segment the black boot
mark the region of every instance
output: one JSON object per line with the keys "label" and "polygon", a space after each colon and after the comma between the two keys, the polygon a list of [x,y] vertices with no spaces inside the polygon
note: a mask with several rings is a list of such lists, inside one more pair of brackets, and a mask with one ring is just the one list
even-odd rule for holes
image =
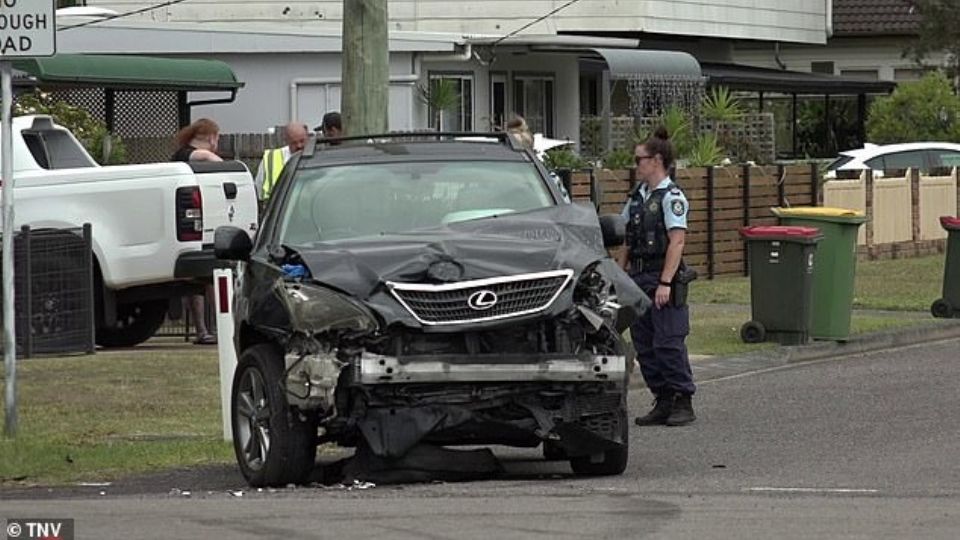
{"label": "black boot", "polygon": [[668,426],[682,426],[693,422],[696,418],[692,405],[692,396],[685,394],[678,394],[674,401],[672,411],[664,423]]}
{"label": "black boot", "polygon": [[635,425],[642,426],[661,425],[665,424],[670,416],[674,406],[674,393],[664,392],[656,395],[653,409],[644,416],[635,419]]}

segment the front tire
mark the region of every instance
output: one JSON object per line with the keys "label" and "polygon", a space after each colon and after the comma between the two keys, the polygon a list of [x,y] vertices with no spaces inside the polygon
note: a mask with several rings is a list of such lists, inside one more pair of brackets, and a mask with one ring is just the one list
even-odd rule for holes
{"label": "front tire", "polygon": [[98,326],[96,330],[96,343],[106,348],[123,347],[133,347],[151,338],[164,322],[168,308],[168,300],[154,300],[145,302],[122,304],[118,305],[116,322],[111,326]]}
{"label": "front tire", "polygon": [[282,486],[305,483],[314,468],[316,455],[317,429],[313,421],[303,419],[298,411],[287,402],[283,380],[284,369],[282,354],[274,345],[260,344],[245,350],[241,355],[233,381],[231,396],[231,410],[234,450],[243,476],[252,487]]}
{"label": "front tire", "polygon": [[575,474],[583,476],[609,476],[622,474],[626,469],[629,453],[629,436],[628,413],[625,403],[620,406],[616,414],[618,420],[622,446],[616,449],[604,451],[601,461],[593,461],[591,456],[579,456],[570,459],[571,468]]}

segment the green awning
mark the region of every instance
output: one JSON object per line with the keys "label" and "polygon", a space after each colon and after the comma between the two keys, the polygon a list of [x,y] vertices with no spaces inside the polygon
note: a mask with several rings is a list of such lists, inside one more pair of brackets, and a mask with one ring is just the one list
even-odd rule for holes
{"label": "green awning", "polygon": [[222,61],[212,60],[152,57],[145,56],[115,55],[60,54],[52,57],[24,59],[13,61],[14,68],[33,77],[39,85],[99,87],[111,89],[141,89],[195,91],[236,90],[245,84],[238,81],[230,66]]}

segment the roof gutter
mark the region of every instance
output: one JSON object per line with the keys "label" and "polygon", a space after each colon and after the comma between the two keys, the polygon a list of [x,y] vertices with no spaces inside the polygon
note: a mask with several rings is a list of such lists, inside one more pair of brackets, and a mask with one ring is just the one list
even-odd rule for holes
{"label": "roof gutter", "polygon": [[191,101],[187,102],[187,106],[191,107],[203,105],[226,104],[232,103],[235,101],[237,94],[237,89],[231,89],[229,98],[220,98],[204,100]]}
{"label": "roof gutter", "polygon": [[825,0],[826,4],[825,6],[826,10],[825,17],[825,27],[826,35],[827,39],[833,37],[833,0]]}

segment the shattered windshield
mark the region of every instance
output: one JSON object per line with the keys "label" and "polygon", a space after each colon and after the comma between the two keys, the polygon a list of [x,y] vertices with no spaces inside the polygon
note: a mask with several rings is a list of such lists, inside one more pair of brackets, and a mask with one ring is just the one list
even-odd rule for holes
{"label": "shattered windshield", "polygon": [[281,244],[298,245],[422,229],[451,223],[554,206],[554,199],[535,167],[525,162],[471,161],[434,161],[351,165],[299,170],[281,221]]}

